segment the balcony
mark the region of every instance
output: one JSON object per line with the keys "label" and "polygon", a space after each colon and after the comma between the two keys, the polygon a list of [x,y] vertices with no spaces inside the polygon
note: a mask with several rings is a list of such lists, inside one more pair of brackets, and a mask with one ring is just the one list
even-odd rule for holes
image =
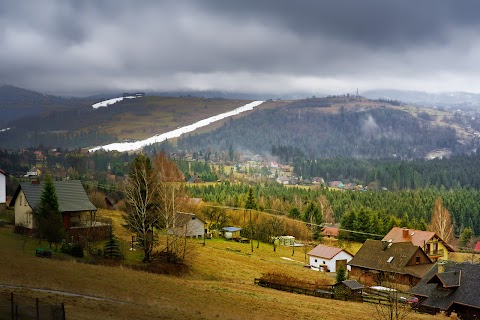
{"label": "balcony", "polygon": [[427,256],[431,257],[429,258],[439,257],[443,257],[444,255],[444,249],[437,249],[439,250],[433,251],[433,250],[429,252],[426,252]]}

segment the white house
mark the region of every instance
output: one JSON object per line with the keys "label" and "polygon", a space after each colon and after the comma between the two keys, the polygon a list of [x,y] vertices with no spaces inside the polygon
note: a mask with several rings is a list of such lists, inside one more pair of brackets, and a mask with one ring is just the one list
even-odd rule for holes
{"label": "white house", "polygon": [[205,222],[197,216],[195,214],[191,213],[178,212],[175,218],[174,227],[169,229],[168,233],[173,234],[178,236],[182,236],[196,238],[203,238],[207,231],[205,226]]}
{"label": "white house", "polygon": [[309,257],[309,264],[314,267],[319,269],[319,271],[329,272],[336,273],[340,267],[350,271],[350,266],[347,266],[347,264],[353,257],[353,255],[344,250],[340,248],[328,246],[320,244],[313,249],[307,254]]}
{"label": "white house", "polygon": [[0,213],[4,211],[6,207],[6,173],[1,168],[0,170]]}

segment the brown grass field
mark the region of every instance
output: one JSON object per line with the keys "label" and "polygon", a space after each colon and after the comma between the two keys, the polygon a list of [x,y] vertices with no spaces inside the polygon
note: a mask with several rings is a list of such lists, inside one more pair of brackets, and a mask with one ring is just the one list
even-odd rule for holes
{"label": "brown grass field", "polygon": [[[12,226],[0,227],[0,284],[21,286],[26,289],[9,289],[0,287],[0,291],[12,290],[20,294],[38,298],[46,302],[64,302],[67,319],[252,319],[264,319],[273,317],[277,319],[345,319],[347,314],[349,319],[373,319],[374,305],[325,299],[288,293],[260,287],[253,285],[254,278],[270,271],[282,272],[312,282],[332,283],[335,279],[315,271],[303,268],[304,254],[301,250],[292,254],[291,248],[279,247],[275,253],[270,245],[261,243],[259,249],[255,246],[252,254],[250,244],[244,244],[217,239],[207,240],[205,247],[200,240],[192,240],[190,244],[194,250],[188,261],[189,271],[181,276],[162,275],[136,271],[126,268],[86,264],[55,254],[59,259],[36,258],[33,251],[39,246],[38,240],[12,233]],[[95,300],[85,297],[71,297],[59,294],[33,291],[25,288],[39,288],[80,294],[105,299]],[[116,232],[119,237],[128,239],[131,234],[117,225],[120,221],[118,212],[109,215],[116,218]],[[128,252],[127,261],[139,263],[141,254]],[[408,319],[432,319],[431,316],[411,313]],[[448,319],[439,316],[434,319]]]}

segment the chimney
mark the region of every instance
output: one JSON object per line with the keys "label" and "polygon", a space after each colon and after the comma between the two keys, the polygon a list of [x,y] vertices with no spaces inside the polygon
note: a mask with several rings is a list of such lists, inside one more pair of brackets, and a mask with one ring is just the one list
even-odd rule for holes
{"label": "chimney", "polygon": [[382,251],[386,251],[385,250],[387,247],[387,241],[383,240],[382,241]]}
{"label": "chimney", "polygon": [[409,229],[405,228],[401,231],[403,231],[403,238],[408,238],[409,236]]}
{"label": "chimney", "polygon": [[445,270],[445,266],[446,262],[443,260],[442,260],[437,263],[437,274],[440,274],[444,272]]}

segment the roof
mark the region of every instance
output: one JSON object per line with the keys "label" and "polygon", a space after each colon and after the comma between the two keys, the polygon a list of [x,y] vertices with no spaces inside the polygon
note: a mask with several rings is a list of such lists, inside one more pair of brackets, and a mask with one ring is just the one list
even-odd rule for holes
{"label": "roof", "polygon": [[449,271],[447,272],[437,273],[426,283],[435,283],[440,284],[445,288],[449,288],[458,287],[460,284],[461,275],[461,271]]}
{"label": "roof", "polygon": [[345,280],[341,282],[336,284],[337,285],[341,283],[342,284],[348,287],[353,290],[357,290],[365,288],[363,287],[365,286],[355,280]]}
{"label": "roof", "polygon": [[[416,246],[422,247],[435,236],[445,245],[448,251],[453,252],[453,248],[452,248],[442,239],[434,232],[430,231],[417,230],[413,229],[408,229],[397,227],[393,227],[389,232],[382,240],[388,241],[395,242],[393,243],[400,242],[412,242]],[[404,230],[406,231],[407,237],[404,237]]]}
{"label": "roof", "polygon": [[[452,304],[461,304],[470,306],[475,308],[480,309],[480,296],[478,293],[478,284],[480,281],[480,264],[460,263],[449,261],[442,261],[444,264],[444,273],[438,273],[438,263],[430,270],[426,276],[422,278],[416,286],[409,290],[411,294],[428,298],[420,304],[430,307],[438,308],[442,310],[448,310]],[[450,286],[442,287],[442,284],[435,280],[442,279],[448,283],[458,280],[458,286]]]}
{"label": "roof", "polygon": [[224,231],[229,232],[233,232],[242,230],[242,228],[236,227],[225,227],[221,229]]}
{"label": "roof", "polygon": [[323,236],[324,235],[338,237],[339,233],[339,229],[336,227],[324,227],[322,231]]}
{"label": "roof", "polygon": [[7,175],[5,171],[0,168],[0,174]]}
{"label": "roof", "polygon": [[327,246],[320,244],[313,249],[309,252],[308,253],[309,256],[313,256],[327,259],[331,259],[334,257],[343,250],[343,249],[335,247]]}
{"label": "roof", "polygon": [[194,214],[193,213],[177,212],[175,224],[178,228],[178,226],[183,226],[192,220],[197,219],[203,223],[204,224],[206,223],[201,218]]}
{"label": "roof", "polygon": [[[59,205],[60,212],[96,211],[97,209],[90,201],[84,189],[80,180],[70,180],[68,181],[53,181]],[[43,182],[34,184],[30,183],[20,183],[10,203],[14,203],[21,189],[22,190],[29,205],[34,209],[39,205],[44,183]]]}
{"label": "roof", "polygon": [[432,263],[413,265],[408,265],[409,261],[415,256],[422,255],[426,257],[428,262],[430,260],[423,250],[418,246],[413,245],[411,242],[387,243],[385,241],[375,240],[366,240],[358,252],[348,264],[349,265],[368,269],[395,273],[406,274],[420,278],[424,276],[432,267]]}
{"label": "roof", "polygon": [[480,242],[479,240],[474,248],[474,251],[480,251]]}

